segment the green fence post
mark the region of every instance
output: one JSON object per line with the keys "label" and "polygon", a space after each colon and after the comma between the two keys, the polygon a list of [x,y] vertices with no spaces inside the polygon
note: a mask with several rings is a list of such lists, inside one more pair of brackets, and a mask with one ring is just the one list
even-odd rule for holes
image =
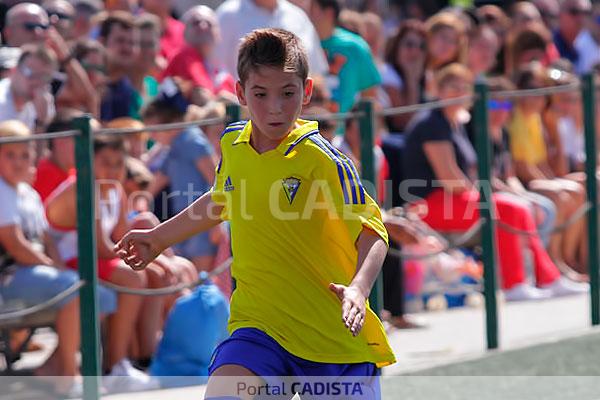
{"label": "green fence post", "polygon": [[77,173],[77,217],[79,272],[80,277],[86,283],[80,290],[81,353],[82,355],[81,372],[84,378],[84,400],[95,400],[99,398],[100,359],[99,361],[100,348],[98,314],[98,305],[96,291],[97,283],[95,219],[94,210],[95,206],[94,185],[92,136],[89,116],[84,116],[74,120],[74,125],[81,133],[75,140],[75,150]]}
{"label": "green fence post", "polygon": [[478,159],[478,170],[480,197],[480,214],[484,221],[482,228],[482,239],[484,271],[484,288],[486,320],[487,349],[496,349],[498,345],[498,330],[496,288],[496,257],[494,227],[494,212],[491,201],[491,146],[488,133],[488,111],[487,107],[489,94],[487,84],[479,79],[475,86],[476,98],[474,108],[474,124],[476,132],[476,143]]}
{"label": "green fence post", "polygon": [[597,182],[596,173],[597,155],[596,151],[595,100],[595,90],[594,77],[592,73],[584,75],[581,87],[584,113],[584,123],[586,154],[586,173],[587,199],[590,204],[587,223],[588,233],[589,263],[589,271],[591,290],[591,317],[592,325],[596,325],[600,324],[600,300],[599,287],[600,281],[599,270],[598,229]]}
{"label": "green fence post", "polygon": [[[375,117],[373,103],[369,100],[361,100],[358,105],[358,112],[362,113],[362,116],[358,118],[361,140],[360,150],[361,168],[361,178],[364,182],[368,182],[366,189],[373,199],[377,200],[377,186],[375,162],[373,148],[374,144],[375,122]],[[370,306],[373,311],[379,316],[383,306],[383,285],[382,274],[380,273],[377,278],[369,298]]]}
{"label": "green fence post", "polygon": [[226,106],[226,125],[235,122],[239,121],[241,118],[241,109],[240,105],[233,103],[228,103]]}

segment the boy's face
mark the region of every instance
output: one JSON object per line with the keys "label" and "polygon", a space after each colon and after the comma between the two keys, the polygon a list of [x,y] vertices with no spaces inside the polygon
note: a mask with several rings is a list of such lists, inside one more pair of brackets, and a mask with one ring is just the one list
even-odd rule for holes
{"label": "boy's face", "polygon": [[116,181],[123,182],[125,179],[126,168],[125,170],[125,155],[122,151],[106,147],[95,153],[94,166],[95,176],[97,180]]}
{"label": "boy's face", "polygon": [[28,143],[13,143],[0,145],[0,175],[10,186],[16,186],[18,183],[26,181],[29,177],[30,168],[32,167],[33,153],[32,146]]}
{"label": "boy's face", "polygon": [[243,86],[238,80],[236,90],[240,104],[248,107],[249,112],[255,132],[262,135],[271,140],[280,140],[292,130],[295,122],[299,116],[303,106],[309,104],[312,91],[312,79],[307,79],[305,83],[297,74],[283,71],[279,68],[263,66],[250,72]]}

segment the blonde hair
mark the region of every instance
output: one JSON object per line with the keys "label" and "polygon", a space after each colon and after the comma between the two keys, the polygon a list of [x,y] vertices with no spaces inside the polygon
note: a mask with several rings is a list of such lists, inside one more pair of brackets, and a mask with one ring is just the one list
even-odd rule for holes
{"label": "blonde hair", "polygon": [[201,120],[217,118],[226,118],[226,108],[224,104],[220,102],[212,101],[202,107],[194,105],[189,106],[185,116],[184,121],[188,122],[197,120]]}
{"label": "blonde hair", "polygon": [[20,121],[16,120],[9,120],[0,122],[0,137],[26,137],[31,136],[31,132],[29,128],[25,124]]}
{"label": "blonde hair", "polygon": [[444,67],[437,71],[435,75],[435,82],[438,89],[446,85],[450,81],[457,79],[462,79],[473,83],[474,78],[472,73],[467,67],[462,64],[457,63],[453,63]]}
{"label": "blonde hair", "polygon": [[[462,63],[464,64],[467,57],[468,42],[467,33],[467,29],[463,20],[455,14],[450,12],[441,12],[432,16],[426,21],[425,25],[428,41],[438,32],[443,29],[450,29],[456,32],[457,36],[457,52],[453,60],[451,60],[444,65],[447,65],[456,62]],[[427,64],[430,65],[432,61],[429,54]]]}

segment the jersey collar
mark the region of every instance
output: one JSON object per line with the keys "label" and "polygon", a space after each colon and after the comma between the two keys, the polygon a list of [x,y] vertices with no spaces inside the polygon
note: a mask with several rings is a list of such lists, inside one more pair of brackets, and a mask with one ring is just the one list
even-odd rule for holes
{"label": "jersey collar", "polygon": [[[318,133],[318,123],[315,121],[311,121],[299,119],[295,122],[298,126],[289,133],[277,147],[277,150],[285,155],[297,144],[305,137],[310,135]],[[235,145],[242,143],[249,143],[252,131],[252,122],[248,121],[233,143]]]}

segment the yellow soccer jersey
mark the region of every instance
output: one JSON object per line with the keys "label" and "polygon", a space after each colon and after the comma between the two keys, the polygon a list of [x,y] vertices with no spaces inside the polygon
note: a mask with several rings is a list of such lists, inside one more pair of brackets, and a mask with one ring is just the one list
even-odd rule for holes
{"label": "yellow soccer jersey", "polygon": [[276,149],[259,155],[249,143],[252,130],[252,122],[231,124],[225,131],[221,140],[222,158],[217,168],[216,181],[211,193],[213,201],[224,206],[222,217],[230,221],[234,262],[231,270],[237,285],[231,300],[230,333],[240,328],[250,327],[262,330],[292,354],[307,360],[326,363],[348,363],[371,362],[381,367],[396,362],[381,323],[369,307],[363,328],[357,337],[353,337],[341,320],[341,302],[327,286],[332,282],[348,285],[355,274],[358,254],[355,243],[363,227],[372,230],[387,241],[387,235],[378,206],[363,188],[354,165],[319,134],[317,122],[297,120],[298,127],[289,134]]}

